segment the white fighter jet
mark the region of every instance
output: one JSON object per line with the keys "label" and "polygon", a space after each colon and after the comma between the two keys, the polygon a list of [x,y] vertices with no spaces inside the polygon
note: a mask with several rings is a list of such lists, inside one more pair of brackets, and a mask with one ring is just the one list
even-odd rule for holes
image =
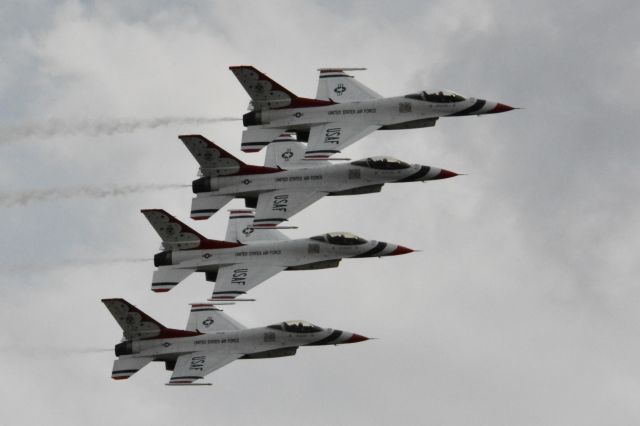
{"label": "white fighter jet", "polygon": [[289,321],[265,327],[253,328],[246,328],[211,303],[192,304],[186,330],[171,329],[166,327],[123,299],[102,299],[104,303],[123,330],[123,341],[115,346],[116,359],[113,364],[112,378],[116,380],[127,379],[152,361],[164,362],[167,370],[173,372],[168,385],[207,385],[211,383],[196,382],[214,371],[238,359],[253,359],[282,357],[295,355],[299,346],[333,345],[360,342],[369,338],[354,333],[327,328],[321,328],[305,321]]}
{"label": "white fighter jet", "polygon": [[363,68],[321,68],[316,99],[299,97],[252,66],[231,66],[230,68],[252,99],[250,106],[253,110],[243,116],[243,123],[247,128],[242,135],[242,151],[255,153],[273,141],[284,131],[295,131],[300,141],[308,141],[306,158],[327,158],[376,130],[410,129],[434,126],[439,117],[482,115],[509,111],[515,109],[502,103],[473,98],[466,98],[449,90],[423,91],[397,97],[385,98],[344,72]]}
{"label": "white fighter jet", "polygon": [[448,170],[416,164],[410,164],[388,157],[371,157],[357,161],[335,164],[325,161],[307,161],[303,160],[305,145],[283,134],[278,143],[269,144],[264,167],[246,164],[209,140],[199,135],[186,135],[179,137],[199,163],[201,177],[193,182],[192,188],[196,196],[192,201],[191,218],[197,220],[207,219],[234,198],[244,198],[246,206],[257,208],[253,226],[257,228],[275,227],[323,197],[331,195],[352,195],[379,192],[385,183],[425,181],[448,178],[458,175]]}
{"label": "white fighter jet", "polygon": [[216,282],[211,300],[229,300],[243,295],[249,290],[282,271],[289,270],[311,270],[337,267],[343,258],[383,257],[410,253],[414,250],[399,245],[364,239],[345,232],[338,232],[307,238],[291,240],[276,229],[257,229],[252,226],[254,215],[252,210],[231,210],[225,241],[207,239],[163,210],[150,209],[142,211],[162,240],[164,250],[154,256],[154,265],[158,268],[154,271],[151,289],[156,292],[167,292],[194,272],[204,272],[207,280]]}

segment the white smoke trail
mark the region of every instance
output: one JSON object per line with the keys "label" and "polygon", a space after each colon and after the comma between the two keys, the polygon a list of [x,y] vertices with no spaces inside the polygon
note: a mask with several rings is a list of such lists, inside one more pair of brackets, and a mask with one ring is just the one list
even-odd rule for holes
{"label": "white smoke trail", "polygon": [[67,135],[85,135],[89,136],[110,135],[121,133],[130,133],[142,129],[154,129],[160,127],[174,125],[199,125],[242,120],[240,118],[230,117],[163,117],[150,119],[120,119],[86,120],[75,121],[56,119],[51,119],[42,123],[29,123],[17,125],[0,126],[0,144],[5,144],[28,138],[42,138]]}
{"label": "white smoke trail", "polygon": [[190,187],[190,185],[180,184],[141,184],[139,185],[126,185],[90,186],[61,188],[52,188],[37,190],[31,190],[11,192],[0,192],[0,207],[6,208],[10,207],[25,206],[31,203],[53,200],[84,197],[85,198],[103,198],[117,196],[124,196],[137,193],[153,191],[166,190]]}
{"label": "white smoke trail", "polygon": [[2,269],[5,273],[10,274],[30,272],[45,272],[57,269],[100,266],[127,263],[141,263],[154,261],[152,258],[133,258],[85,258],[65,259],[50,263],[38,261],[39,262],[24,263],[8,264],[2,265]]}
{"label": "white smoke trail", "polygon": [[106,348],[91,347],[87,348],[79,347],[58,347],[47,344],[46,346],[46,350],[43,350],[43,346],[29,345],[19,343],[15,345],[8,345],[0,346],[0,352],[5,353],[13,353],[25,358],[43,359],[47,359],[65,357],[77,355],[82,356],[100,354],[114,351],[114,347]]}

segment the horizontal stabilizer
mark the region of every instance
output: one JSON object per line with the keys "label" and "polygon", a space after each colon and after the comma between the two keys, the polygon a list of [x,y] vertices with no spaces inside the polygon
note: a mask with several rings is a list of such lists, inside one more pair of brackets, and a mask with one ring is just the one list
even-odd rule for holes
{"label": "horizontal stabilizer", "polygon": [[137,372],[153,360],[153,357],[135,357],[123,356],[114,360],[112,371],[112,379],[117,380],[122,380],[127,379]]}
{"label": "horizontal stabilizer", "polygon": [[257,126],[252,126],[242,132],[241,145],[241,150],[244,152],[257,152],[266,146],[273,142],[288,142],[292,139],[290,135],[282,132],[282,129],[264,128]]}
{"label": "horizontal stabilizer", "polygon": [[152,283],[151,289],[155,292],[167,292],[173,288],[196,270],[194,269],[183,269],[170,266],[161,266],[153,272]]}
{"label": "horizontal stabilizer", "polygon": [[210,386],[213,384],[211,383],[174,383],[168,382],[170,383],[165,383],[165,385],[170,386]]}
{"label": "horizontal stabilizer", "polygon": [[212,297],[207,299],[209,301],[214,302],[218,305],[229,304],[233,304],[236,302],[251,302],[256,301],[256,299],[248,298],[234,298],[232,302],[230,302],[228,297],[222,298],[218,298]]}
{"label": "horizontal stabilizer", "polygon": [[190,217],[194,220],[205,220],[209,218],[217,212],[234,198],[233,196],[224,196],[212,195],[209,193],[197,194],[192,200]]}

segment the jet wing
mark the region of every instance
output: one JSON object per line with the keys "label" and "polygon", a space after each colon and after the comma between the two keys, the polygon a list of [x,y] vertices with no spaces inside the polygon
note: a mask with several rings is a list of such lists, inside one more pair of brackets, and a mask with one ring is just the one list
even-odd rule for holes
{"label": "jet wing", "polygon": [[253,225],[256,229],[274,227],[296,214],[328,194],[328,192],[284,189],[261,193],[258,198],[255,216],[253,220]]}
{"label": "jet wing", "polygon": [[335,154],[362,138],[380,128],[380,126],[347,122],[339,123],[341,122],[324,124],[311,127],[307,149],[305,155],[305,159],[309,160],[326,159]]}
{"label": "jet wing", "polygon": [[219,268],[216,279],[216,283],[212,295],[212,299],[233,299],[244,294],[248,291],[280,272],[286,269],[286,266],[268,265],[260,265],[236,263],[238,264],[227,265]]}
{"label": "jet wing", "polygon": [[343,71],[356,70],[364,70],[364,68],[323,68],[318,70],[320,71],[316,99],[329,100],[339,103],[365,101],[383,98],[382,96],[356,80],[352,75],[348,75]]}
{"label": "jet wing", "polygon": [[240,358],[242,354],[233,353],[193,352],[194,353],[185,354],[178,357],[170,380],[169,385],[184,385],[193,384],[194,381],[201,379],[212,372]]}

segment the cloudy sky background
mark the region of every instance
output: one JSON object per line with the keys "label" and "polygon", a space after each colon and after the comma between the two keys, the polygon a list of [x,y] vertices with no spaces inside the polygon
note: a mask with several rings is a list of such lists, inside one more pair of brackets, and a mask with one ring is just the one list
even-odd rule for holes
{"label": "cloudy sky background", "polygon": [[[634,1],[598,2],[417,1],[383,2],[218,2],[120,1],[10,1],[0,4],[0,229],[4,242],[0,247],[0,319],[5,330],[0,335],[0,408],[5,424],[170,424],[187,421],[232,424],[259,424],[634,425],[640,421],[639,308],[640,201],[638,130],[640,87],[640,6]],[[319,66],[366,66],[357,78],[383,95],[393,96],[430,88],[445,88],[527,109],[493,116],[443,119],[432,129],[375,133],[344,151],[351,158],[382,154],[469,174],[444,181],[386,186],[381,194],[325,199],[295,217],[292,238],[342,230],[423,250],[403,257],[344,261],[339,269],[283,273],[251,292],[259,301],[225,309],[248,327],[298,318],[379,338],[355,345],[301,349],[295,358],[236,362],[210,376],[214,387],[165,388],[169,373],[155,362],[124,383],[111,380],[112,349],[122,332],[99,299],[123,296],[169,327],[185,325],[189,303],[204,300],[212,289],[198,273],[166,295],[149,292],[153,264],[143,261],[158,251],[159,239],[138,210],[161,207],[187,221],[191,196],[189,188],[170,188],[114,197],[63,197],[8,207],[20,192],[83,187],[108,189],[115,185],[190,184],[197,166],[176,135],[199,132],[251,163],[260,164],[264,156],[239,152],[241,122],[210,123],[194,120],[242,116],[249,98],[227,67],[234,64],[253,64],[300,96],[314,96]],[[226,215],[192,225],[212,239],[224,236]],[[192,122],[126,131],[168,117],[189,118]],[[99,133],[96,124],[109,127],[124,122],[122,131]]]}

